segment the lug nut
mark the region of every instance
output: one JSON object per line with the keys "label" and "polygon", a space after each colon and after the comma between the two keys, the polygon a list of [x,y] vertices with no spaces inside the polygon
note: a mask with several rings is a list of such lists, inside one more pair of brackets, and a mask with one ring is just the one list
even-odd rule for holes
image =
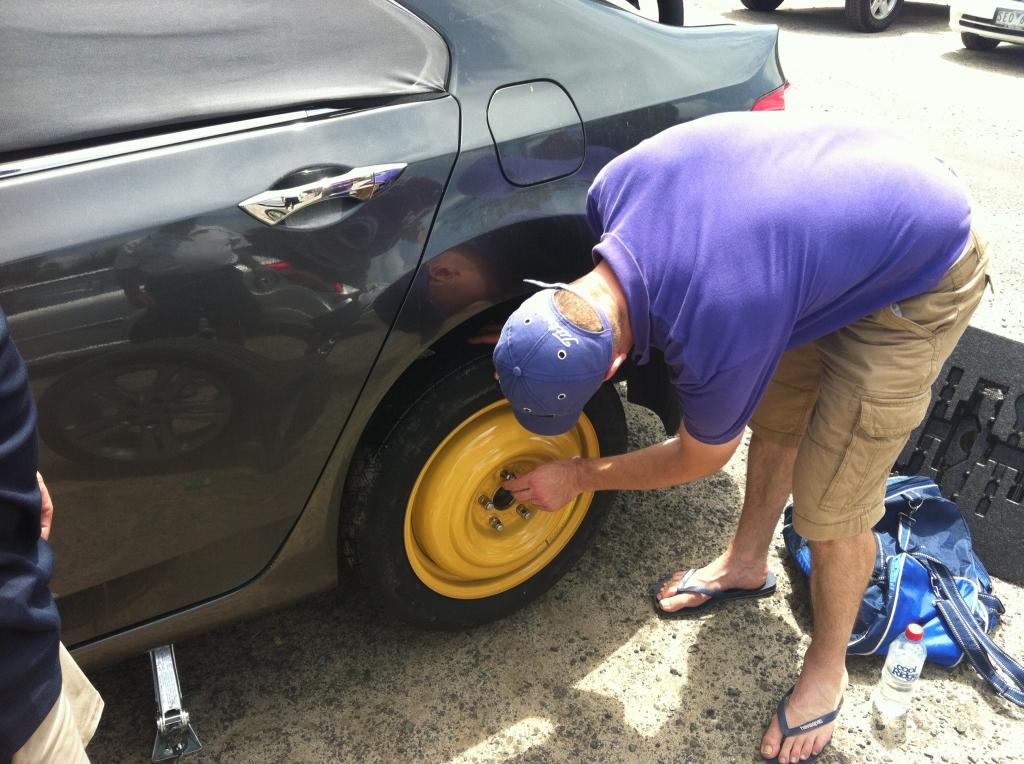
{"label": "lug nut", "polygon": [[500,533],[504,530],[504,526],[502,522],[496,517],[490,517],[490,526]]}
{"label": "lug nut", "polygon": [[523,519],[528,520],[532,518],[532,514],[525,505],[520,505],[516,508],[518,513]]}
{"label": "lug nut", "polygon": [[492,510],[495,508],[490,498],[485,495],[481,494],[478,498],[478,502],[487,510]]}
{"label": "lug nut", "polygon": [[500,475],[503,480],[512,480],[516,478],[516,475],[508,469],[503,469],[500,471]]}

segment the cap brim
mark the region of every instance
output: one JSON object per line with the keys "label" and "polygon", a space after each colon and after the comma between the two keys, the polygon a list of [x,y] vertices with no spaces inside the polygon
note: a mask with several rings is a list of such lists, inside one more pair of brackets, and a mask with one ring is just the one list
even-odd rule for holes
{"label": "cap brim", "polygon": [[516,411],[514,411],[517,420],[523,428],[535,434],[547,436],[554,436],[563,434],[571,430],[578,422],[582,412],[572,415],[549,417],[538,417]]}

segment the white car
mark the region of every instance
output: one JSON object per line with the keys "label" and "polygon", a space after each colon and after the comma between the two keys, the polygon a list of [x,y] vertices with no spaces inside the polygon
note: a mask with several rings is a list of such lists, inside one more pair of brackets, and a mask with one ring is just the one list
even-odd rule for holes
{"label": "white car", "polygon": [[1024,44],[1024,0],[954,0],[950,7],[950,27],[955,31],[960,32],[963,45],[970,50],[992,50],[1001,42]]}

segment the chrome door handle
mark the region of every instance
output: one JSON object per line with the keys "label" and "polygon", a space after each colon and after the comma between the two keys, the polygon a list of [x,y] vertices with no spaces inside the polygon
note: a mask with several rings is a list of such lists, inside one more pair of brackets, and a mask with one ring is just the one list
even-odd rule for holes
{"label": "chrome door handle", "polygon": [[329,199],[348,198],[360,201],[366,201],[383,192],[401,175],[407,165],[401,163],[368,166],[354,169],[344,174],[320,179],[297,187],[264,191],[241,202],[237,205],[260,221],[272,226],[282,221],[298,210]]}

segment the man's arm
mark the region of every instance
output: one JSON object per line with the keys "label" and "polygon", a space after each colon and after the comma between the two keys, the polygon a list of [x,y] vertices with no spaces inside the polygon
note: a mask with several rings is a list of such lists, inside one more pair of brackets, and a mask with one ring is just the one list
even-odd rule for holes
{"label": "man's arm", "polygon": [[652,446],[622,455],[592,459],[577,459],[581,491],[644,489],[662,488],[690,482],[716,473],[729,461],[742,438],[742,434],[723,444],[714,445],[695,440],[681,424],[678,436]]}
{"label": "man's arm", "polygon": [[589,459],[563,460],[547,463],[524,475],[504,484],[520,502],[527,502],[547,511],[559,509],[581,493],[588,491],[662,488],[689,482],[714,474],[728,462],[742,438],[742,433],[726,443],[717,445],[706,444],[693,438],[681,424],[678,436],[652,446],[622,455]]}

